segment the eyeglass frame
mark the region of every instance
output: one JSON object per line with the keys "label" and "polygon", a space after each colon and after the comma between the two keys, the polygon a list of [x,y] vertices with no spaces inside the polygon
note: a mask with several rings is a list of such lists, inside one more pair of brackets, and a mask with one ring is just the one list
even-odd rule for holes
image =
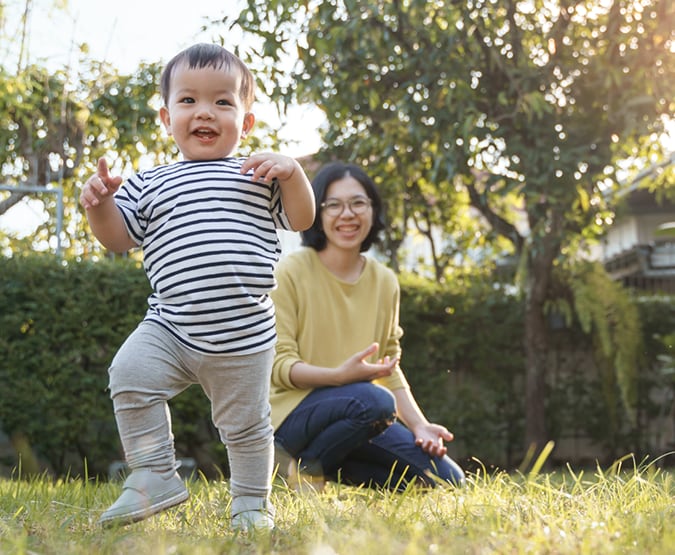
{"label": "eyeglass frame", "polygon": [[[329,199],[321,202],[319,206],[329,215],[332,217],[337,217],[343,214],[347,206],[353,215],[361,215],[366,213],[368,209],[372,207],[373,203],[372,199],[364,195],[357,195],[347,200],[337,199]],[[363,202],[363,209],[355,210],[353,204],[355,202]],[[331,212],[339,206],[340,210],[334,213]]]}

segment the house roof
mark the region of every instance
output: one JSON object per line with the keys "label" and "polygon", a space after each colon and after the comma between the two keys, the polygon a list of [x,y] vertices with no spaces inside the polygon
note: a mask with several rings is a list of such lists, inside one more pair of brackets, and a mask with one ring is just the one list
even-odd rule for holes
{"label": "house roof", "polygon": [[672,213],[675,220],[675,203],[670,198],[666,197],[660,198],[654,191],[644,188],[636,188],[628,193],[622,200],[625,212],[632,214],[659,213]]}

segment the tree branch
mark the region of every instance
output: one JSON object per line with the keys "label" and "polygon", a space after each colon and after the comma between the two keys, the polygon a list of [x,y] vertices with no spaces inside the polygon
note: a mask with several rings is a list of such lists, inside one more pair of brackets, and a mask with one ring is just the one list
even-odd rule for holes
{"label": "tree branch", "polygon": [[0,215],[4,214],[10,209],[21,201],[26,195],[26,193],[15,192],[17,193],[11,193],[9,197],[1,201],[0,202]]}
{"label": "tree branch", "polygon": [[518,254],[522,251],[524,240],[517,230],[515,226],[497,214],[490,208],[484,195],[479,192],[473,183],[467,183],[465,185],[469,194],[470,204],[479,211],[497,233],[508,239],[514,246]]}

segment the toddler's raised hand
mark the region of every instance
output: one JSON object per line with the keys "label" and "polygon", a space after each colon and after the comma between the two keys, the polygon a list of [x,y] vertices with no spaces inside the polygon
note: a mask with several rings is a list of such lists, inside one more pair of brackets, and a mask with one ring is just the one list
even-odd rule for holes
{"label": "toddler's raised hand", "polygon": [[105,158],[99,158],[97,168],[97,173],[88,179],[83,188],[80,197],[80,204],[87,210],[97,207],[112,196],[118,189],[122,182],[122,177],[118,176],[111,176]]}
{"label": "toddler's raised hand", "polygon": [[252,181],[262,180],[269,184],[273,179],[277,179],[282,182],[292,178],[294,175],[299,165],[297,161],[290,157],[275,153],[258,153],[250,156],[243,164],[241,170],[242,174],[246,174],[248,171],[253,170]]}

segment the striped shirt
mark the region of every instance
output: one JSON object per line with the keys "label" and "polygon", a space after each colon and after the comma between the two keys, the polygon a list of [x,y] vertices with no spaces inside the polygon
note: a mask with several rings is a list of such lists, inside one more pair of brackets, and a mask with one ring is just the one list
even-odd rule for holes
{"label": "striped shirt", "polygon": [[160,323],[185,345],[202,353],[241,355],[254,353],[272,347],[276,341],[273,303],[268,294],[276,285],[273,272],[281,250],[276,229],[290,229],[281,201],[279,185],[251,181],[250,175],[240,175],[240,168],[245,158],[228,158],[214,161],[186,161],[160,166],[138,173],[124,183],[114,197],[123,216],[130,236],[143,249],[145,270],[153,291],[148,300],[149,306],[145,319]]}

